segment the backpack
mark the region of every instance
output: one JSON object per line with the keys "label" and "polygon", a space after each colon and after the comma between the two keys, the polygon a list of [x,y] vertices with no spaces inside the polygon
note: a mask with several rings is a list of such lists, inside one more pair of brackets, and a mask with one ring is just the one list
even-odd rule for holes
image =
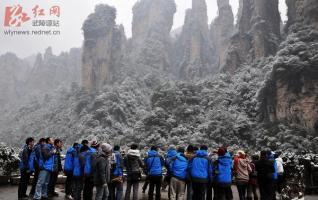
{"label": "backpack", "polygon": [[114,159],[115,157],[115,161],[113,165],[112,166],[112,176],[118,177],[116,176],[122,176],[123,174],[123,167],[121,165],[121,156],[119,154],[115,154]]}
{"label": "backpack", "polygon": [[93,171],[94,171],[93,168],[93,163],[95,163],[96,155],[95,157],[96,151],[92,149],[91,149],[85,152],[83,152],[83,155],[85,159],[84,168],[84,174],[86,177],[90,177],[91,176]]}
{"label": "backpack", "polygon": [[74,167],[74,160],[73,151],[76,150],[72,147],[70,148],[69,148],[66,154],[64,165],[64,171],[69,172],[73,171]]}
{"label": "backpack", "polygon": [[78,177],[80,177],[82,174],[81,170],[81,166],[79,156],[77,152],[76,152],[74,156],[74,163],[73,176]]}

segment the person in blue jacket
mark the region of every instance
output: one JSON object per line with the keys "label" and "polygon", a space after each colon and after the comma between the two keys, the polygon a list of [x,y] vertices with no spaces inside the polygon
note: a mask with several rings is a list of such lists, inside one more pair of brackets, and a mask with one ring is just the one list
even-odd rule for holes
{"label": "person in blue jacket", "polygon": [[158,200],[162,199],[161,198],[161,193],[162,173],[162,169],[164,165],[164,163],[163,159],[158,153],[158,148],[154,146],[153,146],[149,152],[148,151],[148,156],[146,160],[145,161],[145,165],[147,169],[149,178],[149,185],[148,198],[149,200],[153,200],[154,194],[154,187],[156,187],[156,195],[155,199]]}
{"label": "person in blue jacket", "polygon": [[66,175],[65,190],[65,199],[73,199],[74,194],[73,193],[72,187],[73,183],[73,178],[74,162],[74,158],[76,154],[76,152],[79,152],[80,147],[81,149],[81,144],[75,143],[74,142],[73,146],[68,149],[67,150],[64,163],[64,174]]}
{"label": "person in blue jacket", "polygon": [[26,195],[27,188],[30,178],[31,172],[29,168],[29,164],[30,156],[31,155],[34,144],[34,139],[30,137],[28,138],[27,138],[24,146],[19,156],[20,160],[19,164],[20,174],[20,181],[18,189],[18,198],[21,199],[28,198],[28,195]]}
{"label": "person in blue jacket", "polygon": [[120,200],[122,199],[123,191],[123,168],[124,164],[123,163],[123,159],[120,150],[120,146],[116,145],[115,145],[113,149],[112,159],[111,170],[110,176],[111,180],[108,186],[109,188],[109,194],[110,192],[109,200]]}
{"label": "person in blue jacket", "polygon": [[165,190],[168,185],[169,190],[168,191],[168,196],[170,199],[170,185],[171,173],[169,167],[170,164],[172,160],[177,154],[177,153],[176,149],[174,145],[170,145],[168,148],[167,152],[165,156],[165,166],[167,170],[167,172],[165,176],[164,177],[163,183],[162,185],[162,189]]}
{"label": "person in blue jacket", "polygon": [[85,174],[85,159],[86,161],[85,155],[88,150],[89,152],[90,147],[86,145],[81,145],[80,149],[75,151],[74,156],[74,161],[73,178],[74,196],[73,195],[74,200],[81,200],[83,187]]}
{"label": "person in blue jacket", "polygon": [[56,160],[56,154],[57,152],[54,146],[54,142],[53,138],[49,137],[47,138],[46,139],[46,143],[42,149],[41,150],[41,162],[43,162],[36,187],[34,199],[37,200],[44,199],[48,199],[48,196],[47,191],[50,178],[52,172],[56,170],[54,169],[57,168],[55,158]]}
{"label": "person in blue jacket", "polygon": [[192,182],[192,188],[193,192],[192,199],[195,200],[204,200],[206,196],[207,185],[211,176],[211,163],[208,157],[208,148],[205,144],[200,147],[200,150],[196,151],[196,155],[190,160],[188,168],[188,172],[190,176],[190,178]]}
{"label": "person in blue jacket", "polygon": [[170,196],[172,200],[175,199],[175,200],[179,199],[183,200],[185,195],[186,180],[188,165],[188,161],[184,154],[184,148],[179,147],[181,148],[178,148],[177,154],[174,156],[169,164],[169,168],[171,173],[171,178],[170,185],[171,183],[170,190]]}
{"label": "person in blue jacket", "polygon": [[218,158],[213,164],[213,174],[212,174],[214,185],[214,200],[224,199],[228,200],[232,200],[233,196],[231,188],[232,180],[232,167],[233,163],[231,155],[228,153],[226,148],[221,146],[218,150]]}
{"label": "person in blue jacket", "polygon": [[100,144],[96,141],[93,141],[90,147],[87,146],[89,146],[89,142],[87,140],[83,140],[82,143],[83,147],[84,145],[88,147],[87,151],[86,151],[81,154],[85,157],[84,172],[84,179],[83,198],[85,200],[92,200],[93,196],[94,183],[93,178],[92,163],[95,158],[96,158],[99,145]]}
{"label": "person in blue jacket", "polygon": [[32,157],[29,162],[29,167],[32,173],[33,171],[34,173],[34,177],[32,183],[32,187],[30,191],[29,196],[33,198],[33,197],[35,193],[36,186],[38,179],[39,174],[43,163],[39,162],[41,161],[41,150],[44,146],[46,141],[45,138],[41,138],[35,146],[34,146],[32,150],[31,157]]}

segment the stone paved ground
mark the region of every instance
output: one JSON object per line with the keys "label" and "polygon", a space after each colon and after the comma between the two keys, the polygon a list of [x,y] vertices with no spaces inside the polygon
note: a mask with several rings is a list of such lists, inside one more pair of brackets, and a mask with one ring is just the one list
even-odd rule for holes
{"label": "stone paved ground", "polygon": [[[17,186],[13,186],[7,185],[9,186],[0,186],[0,200],[17,200]],[[64,200],[64,195],[63,191],[64,191],[62,186],[58,186],[57,191],[58,191],[60,195],[58,198],[54,198],[54,200]],[[304,198],[306,199],[303,200],[318,200],[318,195],[314,196],[310,196]],[[237,191],[235,187],[233,187],[234,199],[234,200],[238,200],[238,196]],[[141,200],[145,200],[147,199],[147,195],[141,193],[141,190],[139,196]],[[167,194],[166,192],[162,192],[162,200],[167,200]]]}

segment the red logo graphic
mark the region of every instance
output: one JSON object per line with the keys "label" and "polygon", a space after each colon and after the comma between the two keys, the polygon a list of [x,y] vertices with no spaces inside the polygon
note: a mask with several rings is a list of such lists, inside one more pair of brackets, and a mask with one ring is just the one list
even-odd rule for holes
{"label": "red logo graphic", "polygon": [[11,26],[20,27],[22,23],[26,22],[26,21],[30,20],[30,17],[28,17],[27,13],[23,12],[23,10],[22,6],[18,5],[14,6],[9,6],[5,8],[5,13],[4,26]]}
{"label": "red logo graphic", "polygon": [[[5,9],[4,26],[9,27],[20,27],[23,23],[28,21],[31,19],[28,15],[28,13],[24,12],[22,6],[18,4],[19,5],[9,6],[5,7]],[[45,9],[41,8],[39,5],[35,5],[32,9],[33,19],[37,19],[37,18],[41,17],[46,16],[46,14]],[[51,16],[60,17],[60,7],[58,6],[51,6],[49,10],[49,15]],[[32,24],[35,24],[35,21],[36,21],[40,21],[39,20],[34,20]],[[47,21],[55,21],[53,20],[46,20]],[[41,21],[45,21],[44,20],[40,20]]]}

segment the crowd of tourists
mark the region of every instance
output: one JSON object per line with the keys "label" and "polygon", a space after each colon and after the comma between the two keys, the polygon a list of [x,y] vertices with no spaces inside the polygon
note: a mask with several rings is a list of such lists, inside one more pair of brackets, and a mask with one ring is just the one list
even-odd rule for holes
{"label": "crowd of tourists", "polygon": [[[18,199],[32,199],[36,200],[53,198],[59,195],[55,189],[59,174],[64,173],[66,177],[65,186],[65,199],[86,200],[92,200],[94,195],[96,200],[115,200],[128,199],[138,200],[139,184],[143,181],[142,193],[146,193],[148,187],[148,200],[161,200],[161,190],[168,190],[168,199],[209,200],[233,200],[232,186],[236,185],[240,200],[274,200],[281,193],[284,176],[283,161],[279,154],[271,151],[262,151],[257,155],[248,155],[242,150],[232,153],[228,152],[226,147],[220,147],[216,149],[210,149],[205,145],[198,147],[190,145],[185,148],[171,145],[165,149],[160,149],[155,146],[143,149],[145,155],[140,151],[137,144],[132,144],[126,152],[122,150],[120,146],[112,146],[107,143],[90,142],[84,139],[81,143],[75,143],[66,150],[64,164],[61,153],[63,145],[62,140],[49,137],[40,139],[36,145],[33,138],[27,138],[26,143],[20,154],[20,170],[21,176],[18,191]],[[26,194],[29,181],[33,173],[34,177],[29,195]],[[124,194],[123,185],[126,181],[126,190]]]}

